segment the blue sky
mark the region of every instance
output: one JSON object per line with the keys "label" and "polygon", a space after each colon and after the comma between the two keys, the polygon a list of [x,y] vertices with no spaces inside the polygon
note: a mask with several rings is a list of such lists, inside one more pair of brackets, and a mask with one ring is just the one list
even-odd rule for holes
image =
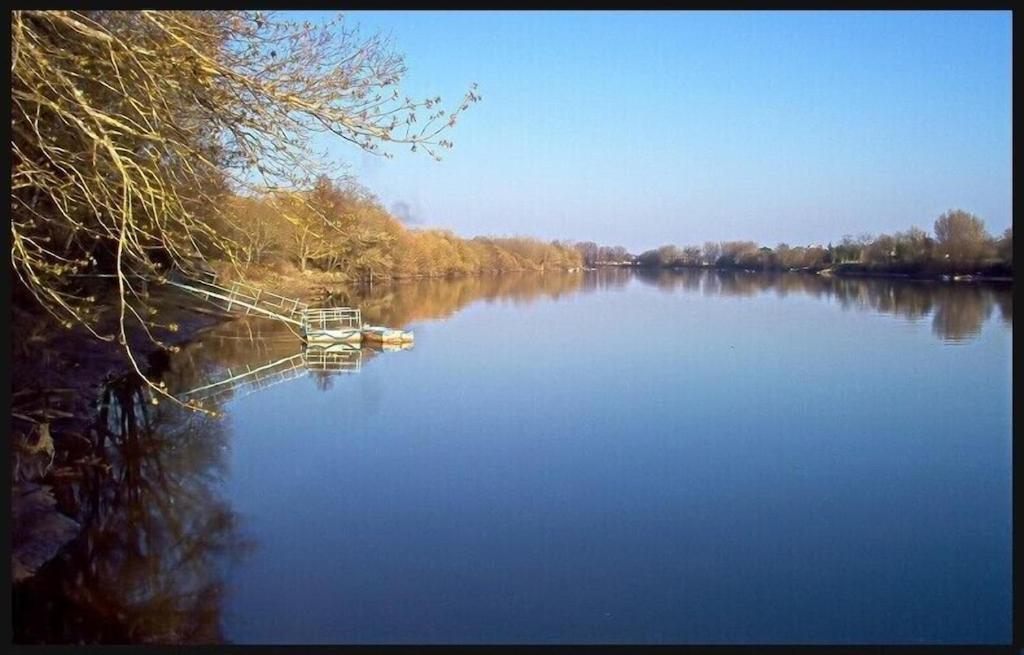
{"label": "blue sky", "polygon": [[956,207],[977,213],[995,234],[1011,224],[1012,24],[1010,12],[348,12],[346,20],[390,36],[410,69],[401,90],[414,97],[438,95],[454,104],[474,81],[483,97],[448,135],[456,144],[441,163],[400,149],[392,161],[366,155],[339,141],[323,143],[390,207],[405,202],[420,225],[446,227],[464,236],[525,234],[624,245],[636,251],[667,243],[699,243],[706,240],[753,239],[765,244],[827,242],[848,234],[890,232],[916,225],[929,229],[940,212]]}

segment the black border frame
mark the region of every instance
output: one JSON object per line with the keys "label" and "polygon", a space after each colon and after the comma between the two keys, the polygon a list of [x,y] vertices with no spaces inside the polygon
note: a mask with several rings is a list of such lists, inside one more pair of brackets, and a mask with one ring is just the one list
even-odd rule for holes
{"label": "black border frame", "polygon": [[[1018,456],[1018,423],[1012,420],[1012,521],[1012,643],[1004,645],[756,645],[356,645],[315,646],[298,644],[285,646],[253,645],[148,646],[144,645],[30,645],[14,644],[10,594],[3,596],[2,615],[3,642],[11,643],[11,650],[18,653],[125,652],[136,651],[175,653],[185,649],[211,653],[261,652],[444,653],[454,652],[471,653],[508,652],[540,653],[557,652],[586,653],[712,653],[717,655],[758,653],[769,654],[833,653],[840,655],[867,654],[1011,654],[1024,655],[1024,602],[1020,601],[1024,583],[1024,559],[1021,547],[1024,542],[1024,503],[1017,502],[1024,493],[1024,458]],[[831,6],[810,7],[800,3],[725,3],[721,6],[663,2],[645,6],[603,2],[589,8],[605,10],[678,9],[787,10],[796,9],[827,10],[936,10],[1010,10],[1014,29],[1019,25],[1011,3],[984,1],[958,6],[945,3],[896,2],[892,3],[866,2],[852,3],[847,0],[832,0]],[[133,6],[115,2],[32,3],[32,8],[75,9],[83,8],[210,9],[248,8],[301,10],[316,9],[339,10],[341,3],[313,0],[286,3],[282,0],[232,0],[209,3],[152,1]],[[412,0],[370,2],[356,0],[346,3],[345,9],[429,10],[475,9],[500,10],[553,10],[582,9],[571,2],[524,0],[515,3],[499,0],[488,0],[480,6],[468,7],[459,3],[439,2],[429,7],[420,6]],[[11,344],[10,308],[12,269],[6,264],[0,277],[0,288],[7,299],[7,313],[2,323],[3,342]],[[5,381],[2,389],[4,405],[10,412],[11,398],[10,349],[5,349],[0,355],[0,365]],[[3,529],[3,551],[9,559],[11,546],[9,529]],[[3,487],[9,499],[11,471],[3,465]],[[1018,401],[1017,373],[1014,369],[1012,396],[1015,415]],[[10,525],[10,500],[0,514],[3,524]],[[10,449],[10,422],[3,425],[5,448]],[[9,140],[11,107],[1,128]],[[11,589],[9,567],[3,567],[3,579]],[[1015,143],[1011,135],[1013,170],[1017,162]],[[10,231],[5,231],[6,253],[10,253]],[[1013,182],[1013,208],[1017,206],[1017,184]],[[10,31],[5,34],[5,53],[9,53]],[[1015,70],[1011,103],[1016,100],[1016,74]],[[10,68],[9,64],[3,68],[3,75],[10,81]],[[1020,291],[1016,287],[1012,293],[1019,300]],[[7,167],[11,167],[11,156],[8,150]],[[1015,256],[1024,248],[1017,244]]]}

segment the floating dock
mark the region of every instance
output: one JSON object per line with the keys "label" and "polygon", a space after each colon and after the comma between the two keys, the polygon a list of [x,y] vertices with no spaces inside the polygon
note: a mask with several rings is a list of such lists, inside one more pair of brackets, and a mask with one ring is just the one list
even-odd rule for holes
{"label": "floating dock", "polygon": [[258,314],[299,326],[303,340],[308,344],[323,346],[334,344],[349,344],[357,346],[363,342],[375,345],[402,346],[410,347],[414,340],[412,332],[380,326],[373,326],[362,323],[361,312],[358,308],[341,307],[311,308],[297,299],[280,296],[240,282],[220,282],[215,274],[200,273],[193,276],[175,273],[166,283],[191,293],[219,307],[224,311],[251,314]]}
{"label": "floating dock", "polygon": [[358,344],[361,340],[361,315],[360,310],[346,307],[336,307],[334,308],[312,308],[304,310],[302,321],[302,334],[308,344],[353,343]]}
{"label": "floating dock", "polygon": [[330,308],[306,309],[303,313],[302,329],[305,340],[310,344],[332,344],[336,343],[357,344],[363,341],[373,344],[400,345],[413,343],[413,332],[378,326],[361,324],[361,313],[359,309],[344,307]]}

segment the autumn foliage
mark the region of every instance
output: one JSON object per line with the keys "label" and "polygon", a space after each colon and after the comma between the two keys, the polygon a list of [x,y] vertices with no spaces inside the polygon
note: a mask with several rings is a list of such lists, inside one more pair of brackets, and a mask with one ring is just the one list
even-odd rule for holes
{"label": "autumn foliage", "polygon": [[556,242],[548,243],[530,237],[481,237],[465,239],[443,229],[410,229],[389,213],[371,193],[352,181],[333,181],[323,176],[308,191],[231,198],[231,211],[234,215],[222,229],[241,245],[240,276],[245,276],[264,267],[292,266],[300,272],[315,271],[334,274],[340,281],[355,282],[382,280],[390,278],[445,277],[520,271],[563,270],[580,267],[583,260],[578,250],[570,245]]}

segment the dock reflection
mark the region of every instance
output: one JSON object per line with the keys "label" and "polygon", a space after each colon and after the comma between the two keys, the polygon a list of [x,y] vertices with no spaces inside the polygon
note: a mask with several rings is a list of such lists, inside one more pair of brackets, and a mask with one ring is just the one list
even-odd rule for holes
{"label": "dock reflection", "polygon": [[[171,360],[176,374],[171,375],[170,387],[175,396],[184,402],[215,411],[229,399],[238,398],[310,375],[315,375],[318,389],[330,388],[329,377],[360,373],[365,362],[382,352],[392,352],[412,349],[414,344],[308,344],[301,341],[285,326],[264,319],[254,318],[234,322],[221,326],[186,348]],[[206,361],[211,354],[215,361]]]}

